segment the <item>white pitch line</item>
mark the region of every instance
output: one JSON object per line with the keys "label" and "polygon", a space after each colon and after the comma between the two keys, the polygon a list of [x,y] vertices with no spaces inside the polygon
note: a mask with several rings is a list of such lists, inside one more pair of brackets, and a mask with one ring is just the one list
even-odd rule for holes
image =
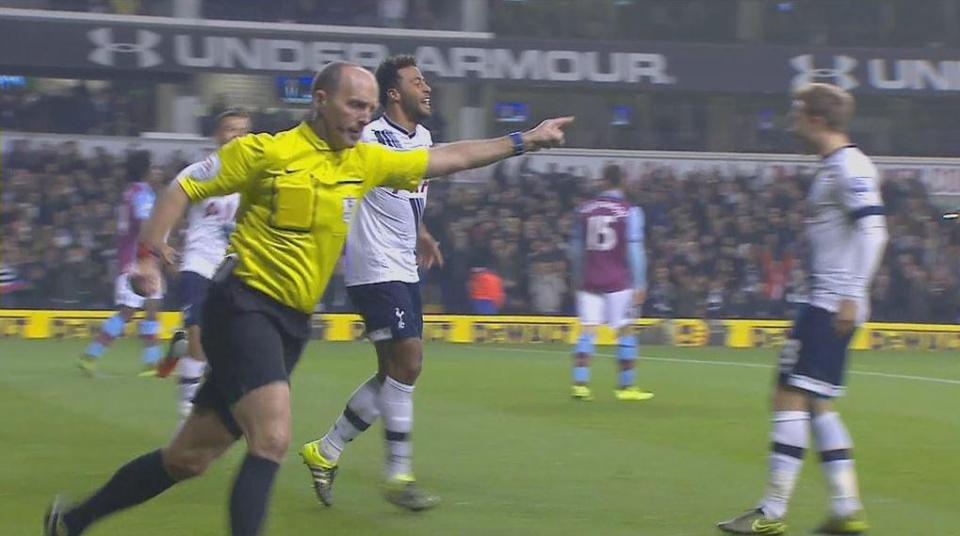
{"label": "white pitch line", "polygon": [[[676,358],[648,356],[640,356],[641,359],[665,362],[700,364],[722,366],[734,366],[752,368],[761,368],[770,369],[775,368],[773,365],[731,361]],[[850,374],[896,379],[918,381],[951,385],[960,385],[960,380],[910,375],[893,374],[869,371],[851,370]],[[502,352],[516,352],[550,354],[564,354],[569,353],[564,351],[527,348],[494,348],[482,346],[470,345],[469,348],[487,350],[494,350]],[[600,356],[614,357],[614,354],[602,353],[596,353]]]}

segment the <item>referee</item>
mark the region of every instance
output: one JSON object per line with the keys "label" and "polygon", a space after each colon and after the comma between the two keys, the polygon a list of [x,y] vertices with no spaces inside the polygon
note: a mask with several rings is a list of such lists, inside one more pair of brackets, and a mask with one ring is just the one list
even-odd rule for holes
{"label": "referee", "polygon": [[230,523],[233,536],[253,536],[261,533],[274,480],[291,438],[290,376],[308,340],[310,315],[325,289],[344,246],[351,217],[357,201],[376,186],[415,190],[423,179],[487,165],[521,153],[561,145],[571,117],[548,119],[532,130],[494,139],[457,142],[429,149],[395,152],[376,144],[358,143],[364,126],[371,121],[378,104],[378,84],[371,73],[355,64],[335,61],[320,71],[313,81],[311,119],[290,130],[274,134],[245,135],[224,146],[193,173],[170,185],[142,232],[136,288],[147,295],[160,286],[162,265],[176,262],[176,253],[164,242],[190,203],[240,191],[242,217],[231,239],[228,258],[214,276],[202,320],[202,344],[212,370],[196,397],[194,410],[169,445],[136,458],[120,468],[106,484],[84,501],[73,506],[56,499],[44,519],[45,536],[77,536],[101,518],[151,499],[177,483],[199,475],[243,435],[248,451],[235,479],[230,498]]}

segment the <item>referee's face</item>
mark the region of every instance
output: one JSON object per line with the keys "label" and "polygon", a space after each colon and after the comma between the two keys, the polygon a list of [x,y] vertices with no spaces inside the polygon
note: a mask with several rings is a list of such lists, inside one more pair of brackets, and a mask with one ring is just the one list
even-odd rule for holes
{"label": "referee's face", "polygon": [[371,121],[378,106],[378,88],[376,80],[370,72],[360,67],[345,67],[341,75],[339,86],[331,95],[323,90],[318,90],[315,96],[318,113],[326,126],[326,140],[332,149],[337,150],[353,147],[359,142],[363,128]]}

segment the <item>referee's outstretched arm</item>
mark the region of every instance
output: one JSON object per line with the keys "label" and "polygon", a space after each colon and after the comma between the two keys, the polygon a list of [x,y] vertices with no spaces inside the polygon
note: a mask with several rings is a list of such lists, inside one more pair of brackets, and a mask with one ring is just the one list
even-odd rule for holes
{"label": "referee's outstretched arm", "polygon": [[575,120],[573,116],[547,119],[534,128],[522,133],[516,133],[498,138],[455,142],[438,146],[429,150],[429,161],[426,173],[426,177],[436,177],[491,164],[515,155],[564,145],[565,141],[564,128]]}

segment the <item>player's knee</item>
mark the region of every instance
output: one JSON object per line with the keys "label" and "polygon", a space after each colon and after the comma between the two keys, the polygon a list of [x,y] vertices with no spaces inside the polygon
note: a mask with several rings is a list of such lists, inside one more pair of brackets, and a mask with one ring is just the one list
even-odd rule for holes
{"label": "player's knee", "polygon": [[291,436],[289,427],[283,426],[269,426],[267,429],[254,435],[248,439],[249,449],[251,453],[260,457],[272,460],[277,462],[281,462],[285,456],[291,441]]}
{"label": "player's knee", "polygon": [[123,319],[123,321],[127,323],[131,321],[136,313],[135,309],[125,306],[121,306],[118,312],[119,316]]}
{"label": "player's knee", "polygon": [[396,380],[408,384],[413,384],[421,373],[423,360],[422,347],[419,340],[411,339],[394,344],[391,354],[389,368],[389,375]]}
{"label": "player's knee", "polygon": [[206,449],[198,449],[178,448],[177,447],[165,449],[162,454],[165,468],[170,476],[175,480],[179,481],[194,478],[203,474],[216,458],[216,455]]}
{"label": "player's knee", "polygon": [[772,406],[775,411],[809,411],[811,408],[811,398],[808,394],[804,392],[789,386],[779,385],[775,390],[773,394]]}

